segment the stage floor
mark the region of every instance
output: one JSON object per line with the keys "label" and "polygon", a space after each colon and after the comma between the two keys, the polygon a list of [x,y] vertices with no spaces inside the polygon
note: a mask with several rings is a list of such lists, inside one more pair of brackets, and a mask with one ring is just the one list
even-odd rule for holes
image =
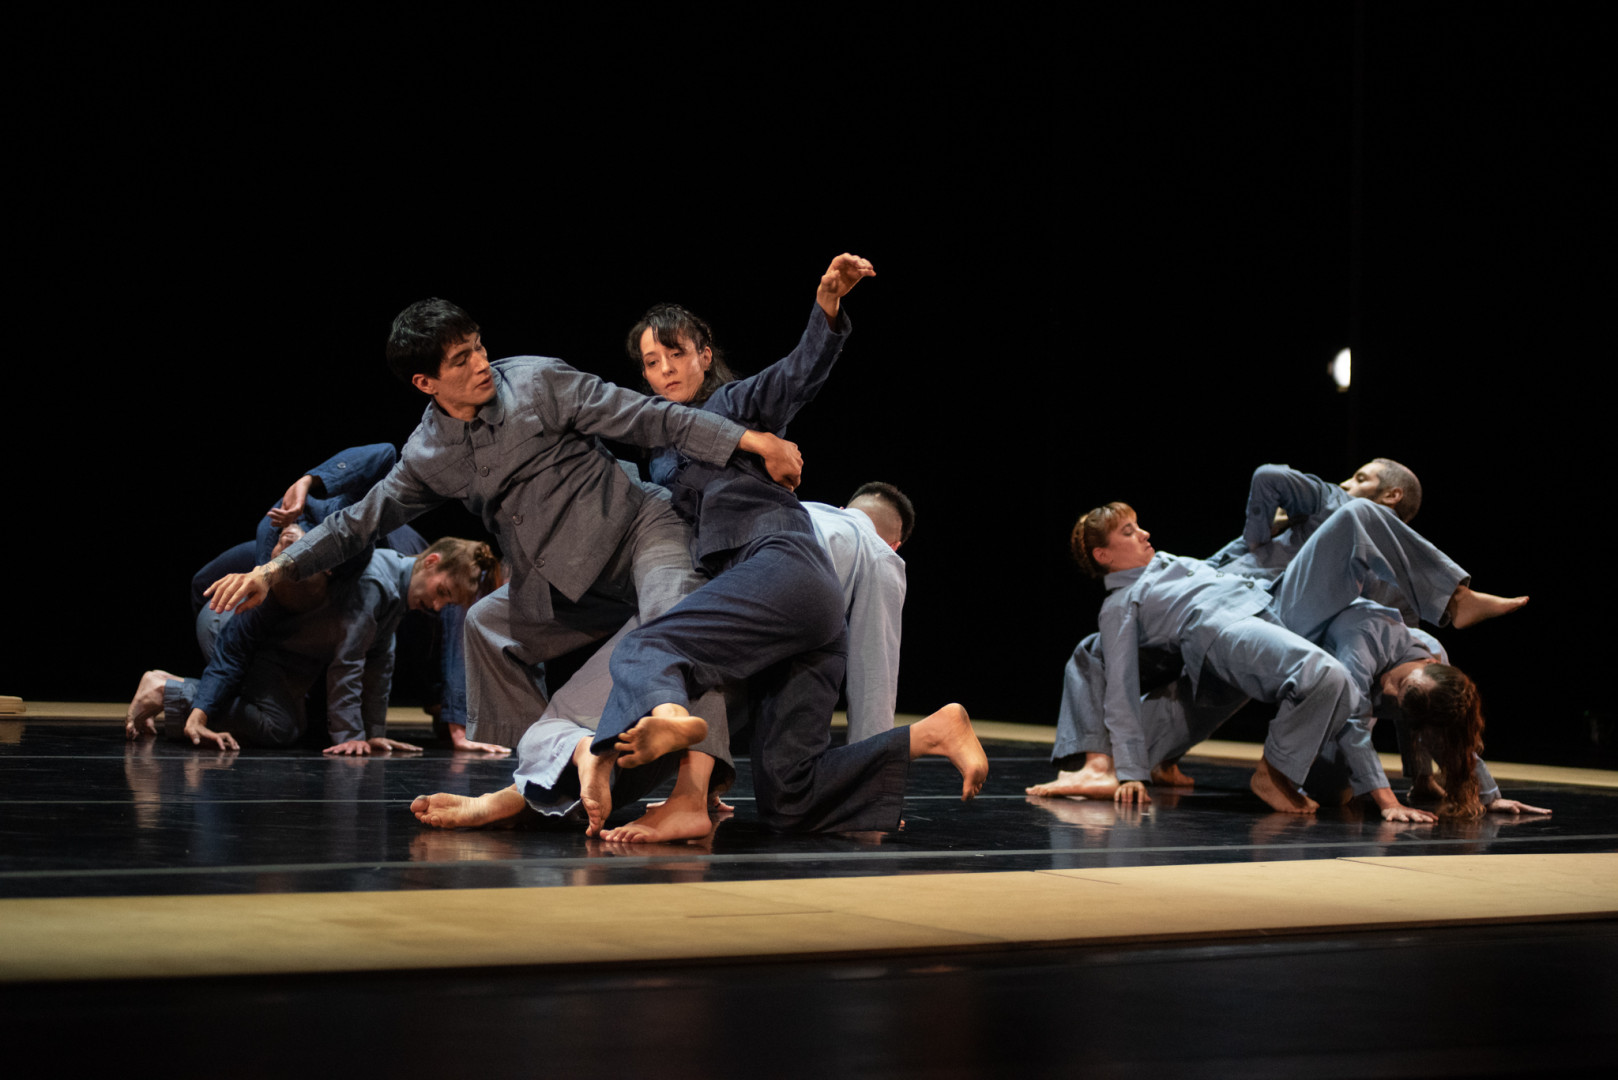
{"label": "stage floor", "polygon": [[[422,994],[477,998],[480,1029],[536,1011],[565,1024],[605,1018],[626,1007],[686,1010],[692,996],[766,1024],[795,1058],[776,1074],[806,1075],[836,1068],[892,1074],[975,1075],[1060,1066],[1083,1015],[1105,1020],[1105,1030],[1086,1030],[1099,1073],[1133,1062],[1179,1074],[1475,1075],[1534,1070],[1576,1074],[1599,1063],[1618,992],[1618,793],[1609,774],[1564,774],[1583,784],[1507,779],[1559,774],[1496,768],[1507,796],[1555,810],[1551,818],[1490,816],[1475,824],[1391,825],[1348,808],[1300,818],[1271,813],[1246,790],[1247,764],[1188,758],[1196,789],[1155,792],[1150,808],[1025,797],[1023,787],[1052,778],[1047,745],[989,738],[990,780],[977,801],[961,804],[957,774],[940,759],[913,764],[903,831],[875,838],[775,836],[757,827],[743,758],[729,816],[705,844],[642,847],[587,841],[579,825],[450,833],[421,827],[406,809],[413,795],[442,790],[476,794],[509,784],[511,761],[430,748],[425,754],[334,760],[309,751],[223,755],[151,740],[126,745],[115,722],[0,719],[0,1008],[31,1037],[69,1030],[64,1015],[130,1026],[130,993],[152,1021],[237,1008],[312,1018],[350,1010],[378,1025]],[[919,1037],[905,1003],[949,1014],[991,992],[1022,1001],[1021,1041],[1010,1047],[952,1030]],[[1245,1001],[1211,1047],[1183,1039],[1155,1044],[1122,1004],[1134,995],[1196,1029]],[[1551,1017],[1488,1032],[1493,1055],[1462,1054],[1474,1024],[1492,1011],[1545,1013],[1535,996],[1551,983],[1577,990]],[[1352,1024],[1325,1038],[1320,1028],[1390,1006],[1383,994],[1441,1020],[1370,1041]],[[620,1038],[620,1064],[661,1062],[663,1074],[708,1075],[701,1057],[659,1058],[656,1026]],[[577,1030],[545,1048],[546,1063],[589,1060],[591,1040]],[[514,1035],[480,1058],[516,1070],[533,1053]],[[382,1053],[400,1071],[451,1055]],[[1213,1006],[1188,984],[1168,989],[1179,977],[1206,982]],[[1087,1011],[1057,1005],[1088,986]],[[736,1033],[709,1015],[712,1037],[735,1042]],[[853,1025],[853,1041],[831,1040],[830,1024]],[[982,1014],[938,1022],[989,1025]],[[1096,982],[1119,993],[1099,1001]],[[986,723],[983,732],[1027,734]]]}

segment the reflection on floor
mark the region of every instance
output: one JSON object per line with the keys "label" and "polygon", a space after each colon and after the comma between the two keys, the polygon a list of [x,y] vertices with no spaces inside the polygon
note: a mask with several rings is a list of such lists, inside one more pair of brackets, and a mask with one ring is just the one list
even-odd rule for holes
{"label": "reflection on floor", "polygon": [[[110,724],[0,721],[0,958],[48,955],[28,933],[72,938],[71,923],[94,907],[99,926],[124,914],[130,934],[153,917],[152,900],[120,904],[113,898],[285,894],[355,894],[353,905],[379,903],[374,894],[545,887],[685,884],[756,890],[746,883],[797,882],[822,890],[811,904],[794,892],[791,903],[828,911],[859,891],[837,879],[866,879],[900,903],[917,875],[973,875],[982,888],[954,888],[950,902],[987,911],[1032,911],[1028,872],[1049,883],[1077,871],[1091,889],[1132,869],[1228,865],[1256,894],[1331,895],[1321,872],[1383,882],[1409,856],[1525,856],[1515,896],[1532,895],[1520,882],[1554,879],[1558,858],[1616,850],[1618,791],[1506,782],[1507,796],[1555,809],[1550,819],[1490,816],[1479,822],[1397,827],[1347,808],[1304,819],[1270,813],[1246,791],[1247,765],[1188,761],[1195,789],[1157,792],[1145,811],[1072,800],[1028,799],[1021,789],[1052,776],[1045,747],[991,740],[991,778],[980,800],[963,805],[948,763],[923,759],[912,768],[904,831],[881,837],[781,837],[760,830],[752,814],[747,762],[740,761],[734,812],[707,843],[652,850],[587,842],[579,826],[451,833],[421,828],[405,808],[413,795],[439,790],[477,794],[509,783],[510,762],[431,749],[426,755],[333,760],[305,751],[220,755],[150,740],[129,746]],[[917,1033],[885,1013],[887,1001],[912,996],[959,1013],[963,993],[992,1014],[996,1006],[975,996],[1023,979],[1058,996],[1100,979],[1164,998],[1154,1007],[1190,1017],[1146,972],[1210,979],[1210,992],[1245,969],[1285,982],[1339,969],[1349,998],[1386,989],[1368,957],[1480,964],[1514,987],[1501,965],[1547,965],[1586,995],[1584,1008],[1611,1018],[1618,933],[1611,922],[1302,937],[1288,948],[1256,941],[1231,918],[1226,945],[1071,947],[1071,936],[1031,959],[1021,938],[1014,953],[953,948],[949,937],[905,939],[863,960],[827,960],[809,977],[722,967],[665,969],[627,944],[618,961],[641,966],[586,975],[574,959],[542,976],[486,968],[416,975],[353,975],[336,984],[281,974],[269,996],[293,994],[311,1016],[381,994],[450,992],[482,998],[492,1016],[541,1007],[562,1024],[581,1010],[593,1019],[625,1004],[607,991],[659,985],[685,1009],[690,995],[746,1012],[763,993],[784,1011],[771,1021],[780,1039],[794,1039],[800,1025],[869,998],[866,1009],[844,1019],[899,1072],[894,1053]],[[0,1006],[37,1033],[50,1030],[68,1000],[72,1016],[121,1015],[116,986],[129,986],[155,1017],[257,1001],[263,980],[42,983],[18,968]],[[1157,1061],[1210,1072],[1320,1071],[1307,1053],[1270,1047],[1250,1010],[1217,1048],[1229,1070],[1184,1047],[1127,1048],[1115,1038],[1111,1063]],[[1437,1058],[1374,1040],[1372,1057],[1325,1041],[1322,1051],[1344,1075],[1390,1074],[1401,1054],[1412,1074],[1478,1073],[1480,1058],[1450,1055],[1475,1017],[1463,1012],[1424,1044]],[[1060,1014],[1022,1026],[1028,1041],[1008,1058],[987,1015],[942,1022],[985,1026],[956,1059],[959,1075],[982,1074],[1013,1061],[1057,1063]],[[1600,918],[1618,911],[1610,875],[1592,877],[1579,865],[1576,906],[1548,909],[1534,918]],[[439,924],[478,927],[482,910],[535,893],[431,893]],[[1305,1006],[1272,985],[1245,987],[1248,1005],[1281,1017]],[[1520,1068],[1540,1036],[1523,1034],[1488,1060]],[[1232,864],[1292,863],[1305,878],[1263,878]],[[1555,1066],[1565,1072],[1586,1068],[1578,1039],[1563,1038]],[[856,1068],[865,1058],[815,1042],[818,1064]],[[523,948],[480,960],[468,940],[464,963],[532,963]],[[620,1048],[627,1058],[657,1049],[654,1031],[640,1031]],[[610,941],[623,930],[582,920],[577,933]],[[1424,991],[1427,1009],[1451,993],[1444,976]],[[1320,1016],[1347,1016],[1343,999],[1322,998]],[[663,1075],[708,1075],[696,1057]],[[167,911],[183,927],[194,908],[176,898]],[[848,995],[846,980],[881,982],[893,999],[872,987]],[[330,923],[378,909],[327,908]],[[174,969],[151,963],[119,973],[128,977]],[[770,955],[770,945],[709,955]],[[1537,1030],[1567,1032],[1567,1024],[1545,1021]],[[1453,1001],[1479,1001],[1477,985]],[[727,942],[749,933],[734,921]],[[394,1056],[407,1070],[425,1059]],[[376,929],[355,921],[356,937]]]}
{"label": "reflection on floor", "polygon": [[[1326,810],[1307,818],[1269,813],[1246,789],[1249,767],[1207,762],[1187,765],[1199,784],[1191,790],[1158,789],[1144,811],[1068,799],[1029,799],[1022,789],[1054,775],[1042,747],[990,741],[990,783],[975,803],[960,803],[956,775],[942,759],[920,759],[912,767],[904,831],[876,839],[835,836],[783,837],[762,831],[752,814],[748,763],[739,760],[733,817],[720,823],[710,843],[651,853],[588,842],[575,822],[539,829],[447,832],[422,828],[406,810],[412,796],[437,790],[476,794],[510,784],[510,761],[431,748],[425,755],[332,759],[310,751],[213,753],[149,739],[130,745],[106,725],[0,723],[15,735],[0,741],[0,897],[93,896],[556,886],[1153,865],[1423,854],[1611,851],[1618,840],[1618,792],[1507,783],[1506,795],[1556,811],[1549,819],[1491,815],[1477,822],[1416,826],[1388,824],[1355,808]],[[612,821],[628,821],[640,811],[620,807]]]}

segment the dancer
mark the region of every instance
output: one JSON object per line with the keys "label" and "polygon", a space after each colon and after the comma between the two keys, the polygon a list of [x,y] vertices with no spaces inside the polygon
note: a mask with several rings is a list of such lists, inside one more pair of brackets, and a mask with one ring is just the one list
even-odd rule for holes
{"label": "dancer", "polygon": [[1509,599],[1471,591],[1466,574],[1390,512],[1366,500],[1355,500],[1334,513],[1306,544],[1273,591],[1260,579],[1222,573],[1197,560],[1157,554],[1130,507],[1117,502],[1082,516],[1072,535],[1075,556],[1091,576],[1103,576],[1110,592],[1101,614],[1103,653],[1106,662],[1105,715],[1121,782],[1114,796],[1125,803],[1146,800],[1144,782],[1149,776],[1139,688],[1138,647],[1178,648],[1194,688],[1205,669],[1244,695],[1280,704],[1250,786],[1274,810],[1309,813],[1319,805],[1297,791],[1322,744],[1347,721],[1355,699],[1352,683],[1343,667],[1311,642],[1375,577],[1393,583],[1411,598],[1429,621],[1464,626],[1521,608],[1527,597]]}
{"label": "dancer", "polygon": [[334,584],[324,575],[276,581],[270,602],[228,619],[219,633],[213,658],[200,679],[183,679],[158,669],[145,674],[126,715],[126,737],[155,734],[159,715],[169,737],[231,751],[241,746],[286,747],[296,743],[305,730],[305,696],[323,672],[327,679],[327,722],[332,744],[325,752],[336,755],[365,755],[374,750],[419,750],[416,746],[386,738],[387,702],[394,664],[394,631],[407,610],[437,611],[447,604],[469,602],[494,560],[487,544],[446,537],[412,560],[385,548],[374,551],[365,572],[354,582]]}
{"label": "dancer", "polygon": [[[1250,483],[1244,532],[1206,561],[1223,572],[1270,578],[1278,576],[1317,528],[1338,508],[1357,497],[1387,505],[1407,524],[1422,504],[1421,482],[1407,466],[1381,456],[1355,470],[1353,475],[1337,485],[1281,465],[1264,465],[1255,470]],[[1099,633],[1084,637],[1066,665],[1052,760],[1059,770],[1057,780],[1028,789],[1030,793],[1108,798],[1116,789],[1111,746],[1104,722],[1100,688],[1105,684]],[[1194,691],[1176,650],[1141,650],[1142,709],[1153,731],[1187,727],[1211,732],[1241,709],[1249,697],[1213,678],[1201,678]],[[1367,594],[1401,610],[1412,625],[1419,621],[1413,607],[1393,586],[1379,580],[1367,584]],[[1173,786],[1193,786],[1193,781],[1179,767],[1177,759],[1153,762],[1152,782]]]}
{"label": "dancer", "polygon": [[844,509],[814,502],[803,502],[818,541],[829,557],[842,590],[845,622],[848,634],[848,658],[845,679],[849,742],[858,742],[894,727],[900,654],[902,613],[906,591],[905,563],[896,553],[914,529],[915,513],[908,496],[891,484],[873,481],[859,486]]}
{"label": "dancer", "polygon": [[[681,738],[644,733],[636,718],[661,715],[674,724],[684,723],[689,692],[745,678],[758,713],[750,737],[757,803],[763,823],[781,830],[867,831],[897,827],[908,760],[926,753],[948,757],[961,772],[963,800],[978,794],[988,766],[964,709],[950,705],[917,724],[844,747],[829,748],[828,722],[841,683],[846,649],[840,590],[805,512],[790,492],[768,481],[756,463],[742,456],[719,468],[666,451],[653,460],[653,478],[670,489],[675,507],[692,525],[692,556],[713,578],[660,619],[647,621],[620,641],[609,663],[614,686],[592,742],[576,746],[596,760],[574,763],[593,834],[612,808],[611,767],[635,768],[686,748]],[[715,348],[708,325],[680,307],[659,304],[632,330],[627,345],[652,389],[663,396],[779,432],[821,387],[850,329],[840,299],[874,269],[866,260],[844,253],[823,274],[808,327],[794,352],[757,375],[736,382]],[[689,752],[680,755],[674,793],[632,825],[602,834],[609,840],[664,841],[708,835],[708,754]],[[524,792],[515,786],[484,797],[475,824],[521,812]],[[440,796],[418,798],[412,809],[427,823],[464,824],[434,817]]]}
{"label": "dancer", "polygon": [[[260,603],[280,577],[300,578],[336,565],[382,534],[450,499],[459,500],[495,534],[512,568],[512,580],[472,607],[465,624],[469,715],[494,731],[521,730],[544,708],[543,662],[615,631],[633,612],[649,620],[702,583],[689,561],[687,528],[664,502],[649,498],[601,445],[597,436],[644,446],[674,446],[698,461],[721,466],[737,450],[759,454],[771,480],[795,484],[802,465],[795,446],[766,432],[748,431],[726,419],[624,390],[548,357],[514,357],[490,363],[477,324],[455,304],[435,298],[413,304],[395,319],[386,350],[394,375],[433,398],[397,464],[361,501],[332,515],[286,552],[247,573],[227,575],[207,590],[214,610],[227,611]],[[663,717],[648,720],[645,736],[678,740],[698,736],[695,725],[671,726]],[[728,738],[718,715],[707,746],[726,754]]]}
{"label": "dancer", "polygon": [[[912,533],[915,513],[909,499],[894,486],[873,481],[858,488],[845,511],[817,503],[805,503],[818,540],[827,551],[848,604],[850,743],[892,729],[898,654],[898,626],[904,588],[903,565],[894,552]],[[515,812],[524,804],[549,817],[584,811],[594,832],[604,819],[599,804],[585,806],[580,795],[606,783],[613,806],[626,806],[657,786],[678,764],[669,756],[637,769],[604,769],[605,779],[580,783],[602,764],[588,749],[612,688],[609,659],[618,642],[640,624],[635,618],[598,649],[550,701],[543,715],[520,737],[514,791],[472,798],[448,793],[422,797],[414,803],[419,820],[438,827],[466,827],[501,819],[486,816],[503,802]],[[732,701],[732,722],[740,732],[751,709]],[[861,663],[870,674],[860,691],[851,673]],[[709,809],[718,804],[710,783]],[[855,702],[861,703],[858,721]]]}

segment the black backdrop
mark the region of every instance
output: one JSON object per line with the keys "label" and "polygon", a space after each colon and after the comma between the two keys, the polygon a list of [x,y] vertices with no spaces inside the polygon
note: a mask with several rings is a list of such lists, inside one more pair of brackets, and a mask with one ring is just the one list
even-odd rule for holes
{"label": "black backdrop", "polygon": [[[983,718],[1053,723],[1064,656],[1092,626],[1101,595],[1067,560],[1066,535],[1078,512],[1115,497],[1134,503],[1160,549],[1203,556],[1239,530],[1249,471],[1275,460],[1336,479],[1376,454],[1410,463],[1428,488],[1419,526],[1494,591],[1533,594],[1527,613],[1445,639],[1485,689],[1492,752],[1591,761],[1611,736],[1606,625],[1594,443],[1610,384],[1612,39],[1598,6],[1170,4],[944,23],[924,7],[879,17],[855,9],[686,20],[614,9],[589,26],[549,19],[264,19],[90,14],[20,28],[12,74],[12,334],[11,509],[5,543],[15,589],[1,691],[38,699],[125,699],[144,667],[198,668],[184,592],[193,569],[239,538],[300,469],[346,444],[404,440],[423,403],[384,372],[380,346],[393,313],[424,294],[452,297],[482,322],[492,354],[543,353],[625,380],[621,334],[648,303],[673,298],[708,316],[737,367],[752,371],[791,348],[829,257],[852,249],[879,269],[848,301],[856,331],[826,391],[792,428],[809,461],[803,496],[835,503],[869,477],[897,481],[917,502],[899,706],[921,713],[953,698]],[[1335,394],[1324,366],[1350,343],[1357,363],[1354,391]],[[426,520],[429,536],[478,528],[455,507]]]}

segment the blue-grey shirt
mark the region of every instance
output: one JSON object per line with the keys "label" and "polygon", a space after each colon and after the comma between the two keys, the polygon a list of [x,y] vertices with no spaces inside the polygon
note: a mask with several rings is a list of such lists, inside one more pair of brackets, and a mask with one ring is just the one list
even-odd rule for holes
{"label": "blue-grey shirt", "polygon": [[1207,652],[1220,632],[1236,622],[1268,608],[1272,597],[1265,581],[1220,571],[1204,561],[1158,552],[1146,566],[1105,575],[1104,584],[1109,591],[1097,618],[1106,673],[1104,714],[1119,777],[1125,779],[1145,779],[1149,766],[1141,717],[1139,654],[1141,648],[1177,648],[1195,687]]}
{"label": "blue-grey shirt", "polygon": [[239,691],[251,664],[262,651],[276,651],[283,666],[304,670],[313,679],[323,667],[327,675],[328,729],[334,742],[385,735],[388,699],[394,662],[394,635],[408,605],[408,588],[414,559],[386,549],[377,549],[359,578],[334,588],[326,603],[310,611],[292,614],[279,607],[273,597],[263,605],[231,617],[220,631],[213,658],[201,678],[192,706],[213,718]]}

